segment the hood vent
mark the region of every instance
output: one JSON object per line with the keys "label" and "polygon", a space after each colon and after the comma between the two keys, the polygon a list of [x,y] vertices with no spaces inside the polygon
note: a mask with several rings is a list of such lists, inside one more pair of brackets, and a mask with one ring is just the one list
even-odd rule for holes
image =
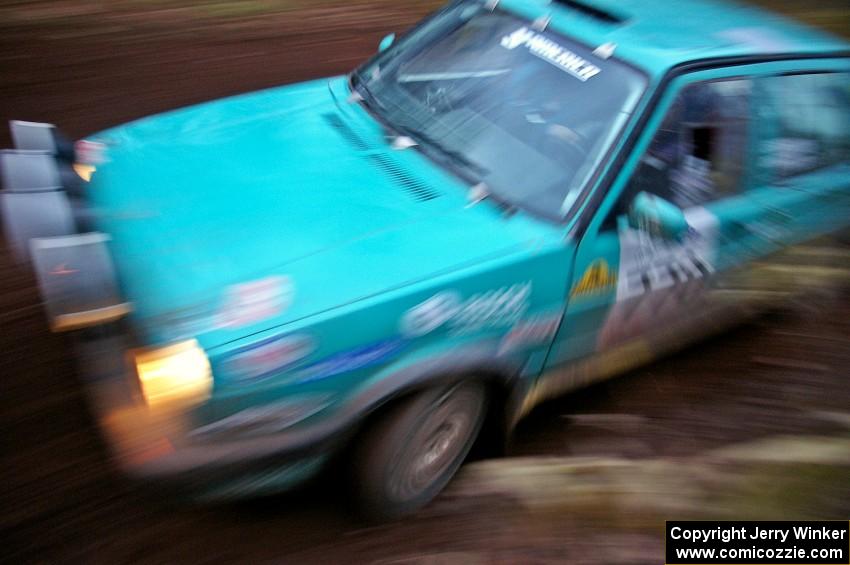
{"label": "hood vent", "polygon": [[439,194],[427,185],[409,175],[396,163],[385,154],[381,153],[369,155],[370,159],[383,171],[392,178],[415,199],[423,202],[437,198]]}
{"label": "hood vent", "polygon": [[326,114],[322,114],[327,123],[337,131],[342,137],[359,151],[366,151],[372,149],[369,145],[365,143],[359,135],[346,124],[342,120],[337,114],[330,113]]}
{"label": "hood vent", "polygon": [[426,184],[408,174],[398,163],[384,152],[377,152],[375,148],[371,146],[336,114],[323,114],[324,118],[330,126],[334,128],[344,139],[356,149],[361,152],[374,151],[365,156],[409,194],[413,198],[418,201],[423,202],[437,198],[441,195],[435,190]]}

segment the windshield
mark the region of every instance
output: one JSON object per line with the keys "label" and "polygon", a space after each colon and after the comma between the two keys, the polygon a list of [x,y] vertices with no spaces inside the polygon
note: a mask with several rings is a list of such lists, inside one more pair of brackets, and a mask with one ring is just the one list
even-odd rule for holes
{"label": "windshield", "polygon": [[397,132],[411,138],[469,179],[486,184],[486,191],[511,204],[550,218],[562,218],[570,209],[632,111],[646,83],[641,73],[617,61],[596,56],[587,48],[553,32],[533,30],[531,23],[501,10],[492,10],[479,2],[461,2],[435,16],[389,50],[368,63],[353,76],[352,83],[367,105]]}

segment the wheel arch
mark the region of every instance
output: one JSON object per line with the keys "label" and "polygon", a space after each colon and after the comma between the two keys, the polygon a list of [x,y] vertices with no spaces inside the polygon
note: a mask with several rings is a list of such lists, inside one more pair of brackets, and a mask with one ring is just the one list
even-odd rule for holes
{"label": "wheel arch", "polygon": [[515,420],[514,414],[524,391],[520,377],[522,365],[515,360],[498,358],[492,348],[484,346],[463,349],[404,366],[392,368],[379,374],[356,400],[361,417],[352,435],[353,441],[396,404],[416,394],[436,386],[444,386],[472,379],[483,382],[487,390],[487,411],[475,454],[498,452],[506,439]]}

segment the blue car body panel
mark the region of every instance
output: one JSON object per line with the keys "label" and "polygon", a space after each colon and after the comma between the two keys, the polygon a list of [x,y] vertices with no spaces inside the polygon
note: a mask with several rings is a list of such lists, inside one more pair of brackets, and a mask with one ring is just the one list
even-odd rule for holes
{"label": "blue car body panel", "polygon": [[[506,391],[509,423],[544,399],[636,365],[711,324],[698,314],[738,306],[744,284],[763,285],[749,267],[787,247],[848,226],[848,163],[802,175],[790,190],[750,169],[739,195],[685,210],[683,217],[695,228],[685,242],[664,243],[671,257],[699,251],[695,264],[671,263],[670,270],[690,269],[697,284],[676,284],[678,305],[652,285],[658,270],[643,272],[646,300],[628,294],[630,229],[626,216],[611,220],[665,115],[687,85],[749,77],[755,86],[747,93],[758,104],[766,78],[791,73],[850,72],[847,43],[750,7],[708,0],[592,2],[605,19],[557,2],[502,0],[497,8],[550,27],[592,48],[608,45],[607,53],[648,77],[642,98],[573,213],[556,223],[488,201],[469,204],[474,185],[417,150],[393,148],[394,132],[358,101],[347,77],[334,77],[219,100],[139,120],[89,137],[105,149],[87,191],[97,230],[110,234],[109,247],[122,293],[132,305],[130,347],[155,348],[193,338],[208,356],[214,380],[211,399],[183,414],[168,442],[184,459],[145,457],[143,468],[188,471],[197,465],[314,447],[325,457],[328,438],[350,434],[368,415],[403,392],[448,375],[485,376]],[[149,445],[158,440],[139,431],[155,419],[127,393],[116,410],[107,406],[105,419],[117,443]],[[761,236],[777,217],[785,218],[775,238]],[[734,277],[737,294],[713,292]],[[757,147],[747,149],[747,162],[760,162]]]}

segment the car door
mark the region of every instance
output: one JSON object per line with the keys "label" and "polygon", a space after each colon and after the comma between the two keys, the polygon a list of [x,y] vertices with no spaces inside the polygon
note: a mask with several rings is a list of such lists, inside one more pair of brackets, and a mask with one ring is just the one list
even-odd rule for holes
{"label": "car door", "polygon": [[[709,289],[717,273],[722,224],[717,211],[728,201],[733,207],[745,204],[751,152],[754,79],[744,73],[717,70],[686,75],[673,82],[661,100],[621,174],[608,193],[580,241],[565,316],[546,363],[549,372],[539,382],[540,395],[551,396],[623,370],[690,339],[720,318],[710,306]],[[648,196],[680,214],[687,223],[687,231],[671,238],[630,219],[630,212],[638,195]]]}
{"label": "car door", "polygon": [[[545,363],[549,372],[539,381],[539,395],[550,396],[627,369],[737,321],[741,316],[788,290],[780,277],[757,266],[774,265],[777,254],[792,245],[848,224],[849,163],[847,75],[836,71],[837,59],[818,61],[769,63],[703,71],[679,77],[670,84],[620,174],[600,206],[579,244],[565,318]],[[683,216],[687,229],[675,238],[634,220],[634,208],[639,196],[656,207]],[[789,98],[787,89],[798,89],[798,95]]]}

